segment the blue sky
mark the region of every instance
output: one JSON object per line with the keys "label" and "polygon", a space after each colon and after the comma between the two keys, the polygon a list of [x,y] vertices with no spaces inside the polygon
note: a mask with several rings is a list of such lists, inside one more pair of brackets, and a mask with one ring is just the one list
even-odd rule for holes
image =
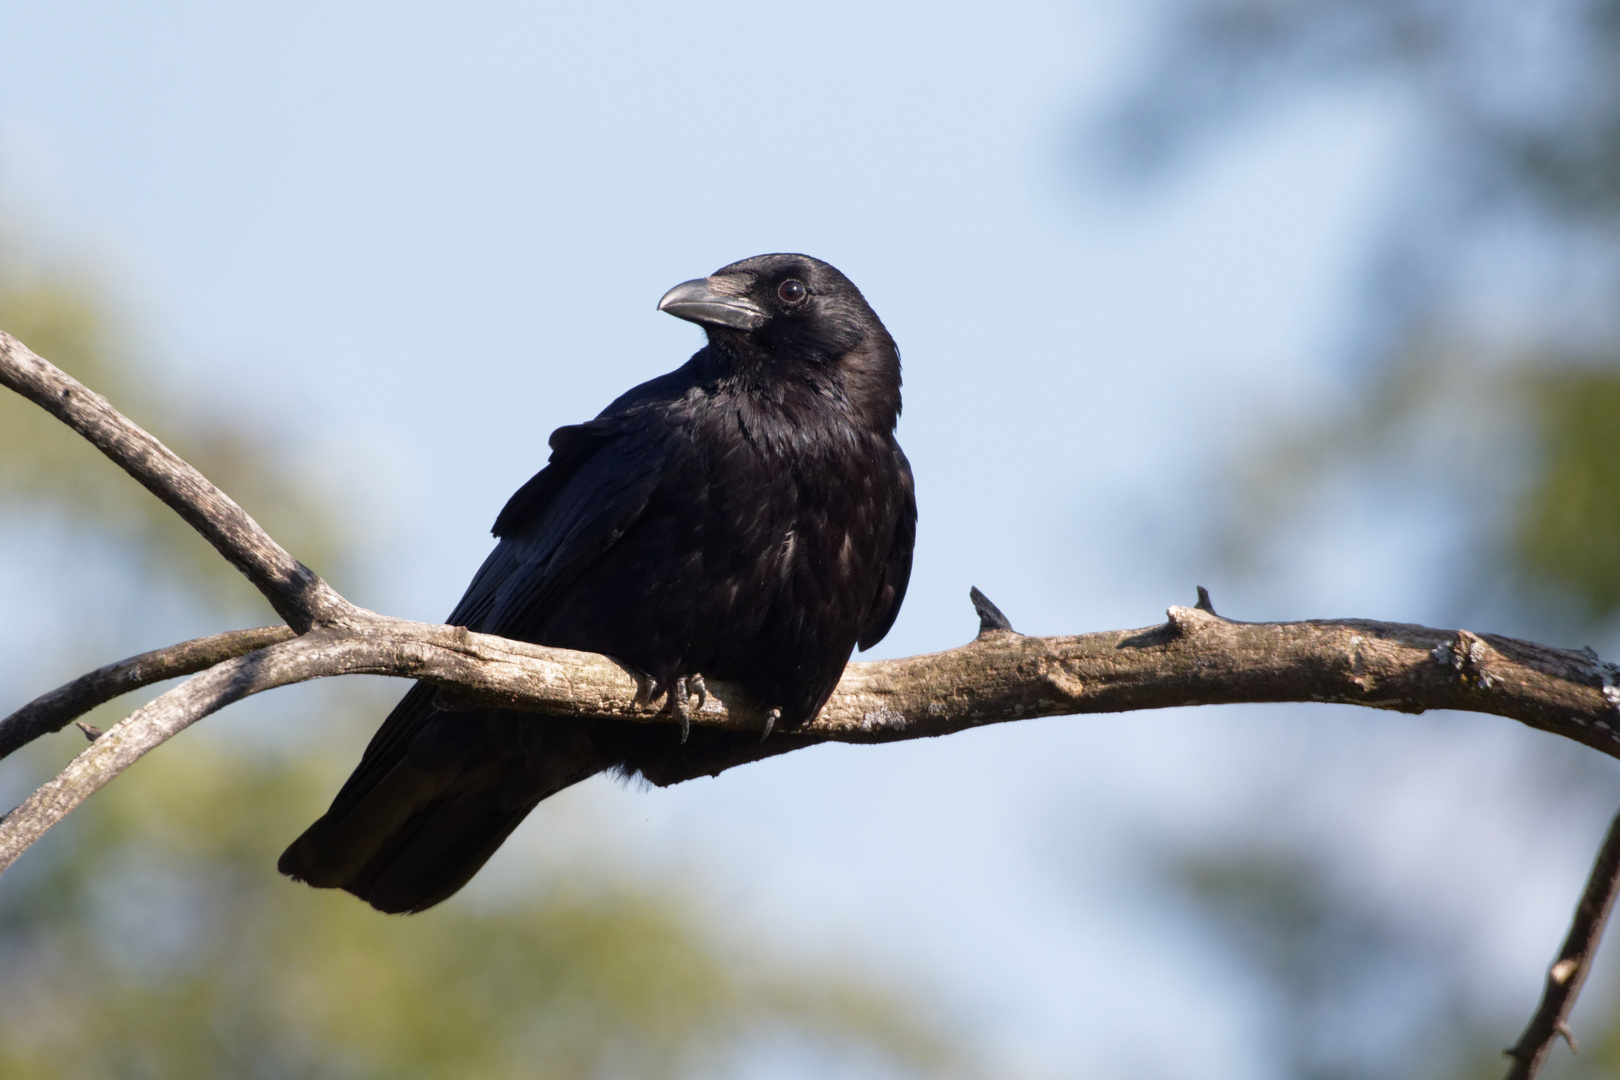
{"label": "blue sky", "polygon": [[[442,618],[489,547],[487,528],[506,496],[544,462],[546,434],[685,359],[701,334],[653,308],[667,286],[763,250],[801,250],[834,262],[859,284],[901,344],[907,388],[901,439],[916,469],[921,515],[916,572],[902,617],[877,656],[950,648],[974,633],[968,586],[980,585],[1025,632],[1058,633],[1153,623],[1205,583],[1224,613],[1258,619],[1354,614],[1432,623],[1441,603],[1403,554],[1410,541],[1376,516],[1279,584],[1238,579],[1199,545],[1212,479],[1278,412],[1311,407],[1352,377],[1334,358],[1355,309],[1359,273],[1401,154],[1400,115],[1374,94],[1315,97],[1239,131],[1189,169],[1143,192],[1102,178],[1084,130],[1128,80],[1143,43],[1142,8],[1124,2],[719,8],[672,5],[91,4],[13,0],[0,17],[0,196],[33,237],[102,268],[179,394],[264,419],[337,492],[370,559],[335,582],[357,602],[404,617]],[[520,883],[576,843],[608,860],[692,874],[725,910],[808,955],[839,953],[919,979],[963,1012],[996,1054],[1036,1075],[1255,1076],[1255,1005],[1132,874],[1136,840],[1169,822],[1184,831],[1254,801],[1258,775],[1317,751],[1293,710],[1210,710],[1029,722],[905,747],[817,749],[660,793],[593,782],[545,805],[491,869],[489,891]],[[1446,821],[1443,767],[1415,787],[1408,821]],[[1542,963],[1536,936],[1500,947]],[[1524,901],[1561,922],[1564,897]]]}

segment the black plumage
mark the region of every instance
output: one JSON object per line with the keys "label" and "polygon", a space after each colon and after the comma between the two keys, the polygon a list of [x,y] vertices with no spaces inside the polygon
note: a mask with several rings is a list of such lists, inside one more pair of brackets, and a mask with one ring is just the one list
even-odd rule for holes
{"label": "black plumage", "polygon": [[281,871],[316,886],[344,888],[386,912],[419,911],[440,902],[467,882],[539,800],[605,769],[665,786],[803,745],[792,731],[816,714],[830,695],[855,645],[866,649],[886,635],[901,605],[910,572],[916,515],[910,468],[893,435],[900,408],[900,360],[892,338],[854,285],[832,266],[799,254],[773,254],[745,260],[668,291],[659,307],[704,326],[710,343],[679,368],[623,394],[592,421],[554,431],[550,464],[517,491],[495,521],[496,546],[447,621],[473,630],[613,656],[650,676],[656,695],[684,703],[688,680],[701,676],[739,684],[780,717],[774,737],[667,724],[580,720],[490,709],[442,711],[431,684],[415,685],[390,714],[328,811],[282,854]]}

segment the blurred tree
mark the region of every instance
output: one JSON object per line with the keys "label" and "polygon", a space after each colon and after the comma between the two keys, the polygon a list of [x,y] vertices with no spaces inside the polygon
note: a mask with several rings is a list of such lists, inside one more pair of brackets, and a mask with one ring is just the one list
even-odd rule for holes
{"label": "blurred tree", "polygon": [[8,1078],[447,1077],[520,1078],[721,1076],[781,1046],[816,1046],[853,1061],[887,1063],[890,1075],[959,1076],[962,1062],[948,1040],[889,993],[837,971],[815,971],[774,962],[743,942],[716,940],[678,885],[614,883],[584,865],[536,895],[493,907],[462,899],[420,917],[383,917],[344,894],[296,888],[274,873],[275,856],[331,782],[317,762],[240,754],[219,740],[186,740],[164,749],[87,804],[58,838],[8,872],[0,904],[0,1072]]}
{"label": "blurred tree", "polygon": [[[1331,400],[1292,409],[1242,455],[1221,542],[1233,562],[1263,565],[1323,521],[1343,522],[1348,489],[1450,538],[1433,578],[1458,620],[1485,620],[1544,640],[1613,642],[1620,631],[1620,4],[1612,0],[1556,0],[1535,4],[1444,0],[1161,0],[1156,32],[1137,83],[1105,125],[1112,158],[1140,179],[1172,169],[1196,146],[1252,116],[1320,94],[1377,103],[1402,132],[1395,196],[1373,246],[1361,316],[1344,352],[1352,372]],[[1485,1016],[1473,973],[1456,948],[1382,900],[1361,895],[1330,840],[1300,836],[1275,844],[1171,849],[1161,875],[1261,988],[1277,1075],[1302,1078],[1494,1076],[1506,1070],[1499,1053],[1527,1017]],[[1620,1076],[1620,1014],[1578,1018],[1583,1054],[1554,1053],[1547,1077]],[[1613,769],[1587,768],[1577,780],[1545,745],[1525,738],[1521,768],[1548,791],[1546,827],[1556,827],[1557,794],[1572,782],[1587,786],[1598,814],[1615,793]],[[1587,997],[1613,1002],[1612,978],[1602,966]]]}
{"label": "blurred tree", "polygon": [[[1436,1048],[1443,1059],[1453,1046],[1474,1043],[1467,1006],[1455,999],[1455,982],[1442,974],[1448,957],[1376,905],[1358,904],[1353,892],[1330,880],[1328,871],[1297,850],[1256,848],[1169,853],[1163,870],[1254,980],[1269,1003],[1268,1037],[1276,1049],[1283,1075],[1304,1080],[1397,1080],[1402,1077],[1445,1076],[1447,1071],[1433,1072]],[[1490,1060],[1478,1075],[1489,1075],[1496,1063]]]}
{"label": "blurred tree", "polygon": [[[774,961],[759,943],[717,931],[679,882],[618,882],[580,865],[542,892],[490,907],[464,897],[422,917],[384,918],[347,896],[294,886],[275,873],[276,855],[329,794],[337,765],[273,741],[248,748],[199,732],[175,741],[103,792],[14,866],[0,885],[0,1076],[17,1080],[127,1078],[557,1078],[710,1076],[814,1052],[866,1075],[966,1075],[962,1046],[895,991],[846,972]],[[202,421],[175,405],[127,355],[112,348],[97,290],[75,275],[31,273],[0,247],[0,325],[108,397],[220,483],[297,555],[318,567],[343,556],[345,544],[332,515],[279,457],[235,419]],[[202,606],[237,615],[263,602],[205,543],[79,437],[13,394],[0,394],[0,531],[46,515],[64,515],[73,530],[102,537],[133,557],[119,563],[150,597],[178,590]],[[64,743],[46,739],[5,764],[41,779]]]}
{"label": "blurred tree", "polygon": [[[272,451],[270,438],[239,418],[204,418],[174,404],[156,381],[113,345],[104,304],[89,281],[62,272],[42,272],[0,257],[0,324],[39,353],[117,403],[120,409],[161,437],[230,494],[308,565],[327,570],[343,545],[342,525],[286,470],[285,456]],[[269,613],[260,596],[187,525],[76,434],[20,396],[0,394],[0,516],[64,515],[75,529],[94,531],[134,556],[145,574],[162,574],[165,588],[179,588],[210,604]]]}
{"label": "blurred tree", "polygon": [[1543,374],[1532,382],[1532,400],[1542,452],[1541,464],[1516,513],[1514,560],[1526,576],[1541,578],[1574,594],[1591,617],[1610,616],[1620,611],[1620,371],[1567,369]]}
{"label": "blurred tree", "polygon": [[[1455,953],[1397,913],[1357,892],[1328,861],[1294,847],[1251,844],[1225,849],[1165,850],[1161,870],[1268,1001],[1267,1039],[1276,1052],[1277,1075],[1300,1080],[1452,1080],[1498,1076],[1505,1071],[1500,1018],[1482,1016],[1466,989],[1468,974]],[[1615,1075],[1615,1029],[1610,1028],[1574,1062],[1560,1056],[1546,1075],[1594,1080]]]}
{"label": "blurred tree", "polygon": [[[1291,506],[1329,470],[1376,464],[1361,474],[1388,488],[1412,483],[1468,519],[1459,559],[1477,570],[1457,582],[1465,615],[1506,601],[1522,614],[1535,611],[1568,636],[1620,617],[1620,562],[1613,480],[1620,471],[1620,422],[1606,405],[1620,395],[1620,7],[1611,0],[1564,0],[1532,5],[1454,0],[1168,0],[1160,5],[1160,30],[1138,89],[1109,120],[1108,135],[1117,159],[1142,174],[1169,168],[1195,143],[1261,107],[1299,100],[1302,92],[1373,88],[1403,125],[1402,182],[1368,278],[1369,298],[1350,355],[1374,376],[1328,408],[1339,414],[1282,426],[1289,453],[1263,452],[1249,474],[1272,507]],[[1458,418],[1458,398],[1467,402],[1470,442],[1436,454],[1437,434]],[[1247,528],[1254,501],[1233,515],[1243,549],[1276,532],[1277,515],[1256,515],[1270,528]],[[1495,583],[1505,578],[1515,589],[1507,598]],[[1300,450],[1316,467],[1299,468]]]}

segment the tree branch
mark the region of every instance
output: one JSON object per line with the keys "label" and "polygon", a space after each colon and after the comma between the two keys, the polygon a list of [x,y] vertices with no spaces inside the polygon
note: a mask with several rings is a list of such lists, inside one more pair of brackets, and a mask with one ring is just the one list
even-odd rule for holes
{"label": "tree branch", "polygon": [[118,412],[106,400],[32,352],[13,337],[0,330],[0,383],[34,402],[84,437],[188,522],[264,594],[278,615],[299,633],[311,626],[341,621],[351,606],[317,575],[295,560],[231,499],[165,445]]}
{"label": "tree branch", "polygon": [[1542,998],[1517,1045],[1504,1052],[1514,1060],[1506,1080],[1533,1080],[1558,1037],[1563,1036],[1573,1052],[1577,1047],[1566,1022],[1590,968],[1620,885],[1620,813],[1613,818],[1603,841],[1559,955],[1549,969]]}
{"label": "tree branch", "polygon": [[[815,720],[784,736],[800,741],[884,742],[942,735],[989,724],[1036,717],[1238,702],[1337,702],[1412,712],[1443,708],[1495,713],[1581,742],[1620,757],[1620,715],[1606,693],[1604,668],[1585,655],[1506,638],[1363,620],[1238,623],[1197,608],[1174,607],[1165,625],[1045,639],[992,628],[961,648],[933,654],[849,665],[833,696]],[[58,777],[0,822],[0,869],[74,807],[149,750],[220,707],[268,688],[342,674],[388,675],[427,680],[445,688],[456,705],[483,705],[583,718],[670,722],[677,718],[642,703],[643,679],[609,658],[353,610],[343,626],[321,628],[229,660],[175,688],[105,732]],[[689,722],[752,732],[764,730],[765,711],[738,687],[712,681],[707,700]]]}
{"label": "tree branch", "polygon": [[97,669],[33,700],[0,722],[0,760],[38,737],[58,731],[93,709],[128,692],[172,678],[194,674],[221,662],[295,636],[289,627],[277,626],[230,631],[147,652]]}
{"label": "tree branch", "polygon": [[[877,742],[942,735],[982,725],[1033,717],[1239,702],[1337,702],[1411,712],[1440,708],[1500,714],[1620,758],[1620,669],[1595,656],[1492,635],[1355,619],[1245,624],[1219,617],[1202,587],[1196,608],[1171,607],[1166,624],[1143,629],[1046,638],[1021,636],[982,593],[972,590],[981,630],[973,643],[942,653],[849,665],[831,700],[813,722],[775,737],[808,746],[820,741]],[[178,674],[201,671],[104,732],[56,777],[0,821],[0,871],[68,812],[147,752],[224,705],[273,687],[341,674],[379,674],[426,680],[442,686],[446,706],[487,705],[559,715],[654,722],[682,719],[644,707],[645,678],[608,658],[396,619],[356,608],[284,551],[244,511],[190,466],[100,398],[0,331],[0,381],[51,411],[176,510],[256,585],[299,636],[272,627],[201,639],[108,666],[37,700],[0,724],[0,747],[11,749],[116,695]],[[1542,1011],[1560,1032],[1613,896],[1620,842],[1612,828],[1561,960],[1554,966]],[[708,701],[691,713],[689,722],[749,731],[765,731],[766,714],[737,687],[710,682]],[[1513,1053],[1528,1077],[1545,1053],[1541,1013]]]}

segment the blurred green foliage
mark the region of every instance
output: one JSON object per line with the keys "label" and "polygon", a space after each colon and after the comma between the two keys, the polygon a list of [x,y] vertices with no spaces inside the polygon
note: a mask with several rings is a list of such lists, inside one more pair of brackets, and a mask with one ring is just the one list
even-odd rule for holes
{"label": "blurred green foliage", "polygon": [[[313,890],[281,878],[274,869],[278,852],[318,811],[340,778],[334,763],[261,740],[246,749],[200,731],[169,743],[96,796],[0,877],[0,1076],[10,1080],[106,1080],[556,1078],[715,1076],[799,1051],[885,1070],[881,1075],[966,1076],[962,1047],[898,991],[847,972],[771,959],[769,947],[715,926],[686,883],[616,881],[587,864],[506,905],[481,906],[467,893],[420,917],[384,917],[346,894]],[[296,555],[317,568],[344,555],[343,531],[310,486],[236,418],[198,419],[113,343],[96,290],[80,278],[23,274],[16,266],[0,269],[0,326],[110,400],[197,466],[252,513]],[[133,555],[126,566],[153,595],[177,589],[233,615],[258,596],[180,520],[77,436],[31,404],[0,391],[0,526],[53,513],[77,531],[114,540]],[[56,767],[46,740],[5,764],[41,779]]]}
{"label": "blurred green foliage", "polygon": [[154,754],[96,797],[6,877],[0,895],[0,1074],[9,1080],[73,1078],[378,1077],[562,1078],[720,1076],[765,1041],[785,1039],[886,1062],[902,1075],[957,1076],[959,1063],[948,1041],[890,994],[837,971],[814,971],[771,960],[744,941],[718,939],[683,888],[610,881],[585,866],[531,894],[493,907],[462,896],[422,916],[384,917],[345,894],[296,886],[273,871],[277,853],[329,792],[333,770],[310,758],[280,760],[234,752],[216,739],[183,739]]}
{"label": "blurred green foliage", "polygon": [[[1162,871],[1268,1000],[1267,1043],[1276,1050],[1280,1074],[1294,1080],[1483,1080],[1504,1075],[1508,1065],[1502,1049],[1515,1040],[1530,1015],[1502,1016],[1482,1014],[1467,967],[1433,933],[1339,880],[1324,856],[1286,847],[1242,845],[1231,848],[1166,852]],[[1560,1042],[1542,1069],[1545,1080],[1609,1080],[1620,1075],[1620,1016],[1586,1011],[1573,1020],[1581,1051],[1574,1055]],[[1541,988],[1526,986],[1526,997]]]}
{"label": "blurred green foliage", "polygon": [[1531,392],[1541,456],[1532,481],[1514,515],[1516,530],[1515,560],[1524,576],[1573,594],[1594,620],[1620,615],[1620,368],[1560,369],[1543,375],[1532,384]]}
{"label": "blurred green foliage", "polygon": [[[1355,392],[1335,395],[1316,415],[1292,401],[1281,440],[1249,449],[1265,461],[1244,469],[1273,511],[1320,490],[1329,471],[1362,467],[1362,480],[1394,494],[1417,479],[1469,526],[1452,565],[1476,568],[1455,582],[1464,598],[1490,596],[1498,617],[1536,612],[1541,629],[1588,637],[1620,618],[1620,449],[1614,405],[1620,374],[1620,22],[1614,0],[1565,0],[1549,5],[1480,5],[1458,0],[1169,0],[1143,72],[1106,127],[1115,159],[1139,174],[1165,171],[1201,142],[1269,106],[1297,103],[1309,91],[1373,90],[1409,136],[1395,171],[1404,184],[1375,247],[1352,355],[1360,364]],[[1234,550],[1256,547],[1265,528],[1280,532],[1283,515],[1272,512],[1260,527],[1239,519]],[[1466,447],[1401,436],[1448,426],[1471,428]],[[1235,502],[1242,519],[1257,505],[1252,498]],[[1510,613],[1497,601],[1516,591]]]}
{"label": "blurred green foliage", "polygon": [[[296,558],[327,574],[343,546],[343,526],[287,467],[286,456],[272,451],[272,438],[238,417],[207,417],[174,403],[178,395],[136,364],[127,346],[118,346],[95,287],[87,280],[70,275],[27,272],[0,262],[0,325],[34,351],[95,390],[193,464],[259,520]],[[140,561],[142,571],[230,611],[269,610],[256,591],[173,513],[83,439],[24,398],[0,392],[0,514],[52,514],[64,517],[70,525],[116,541]]]}
{"label": "blurred green foliage", "polygon": [[[1276,1054],[1279,1075],[1295,1080],[1478,1080],[1506,1072],[1503,1050],[1516,1019],[1479,1016],[1460,972],[1448,969],[1446,951],[1410,922],[1335,880],[1324,860],[1288,847],[1241,846],[1168,853],[1162,870],[1267,1001],[1266,1041]],[[1594,1055],[1585,1055],[1581,1077],[1608,1076]]]}
{"label": "blurred green foliage", "polygon": [[[1135,87],[1108,121],[1109,145],[1135,178],[1168,171],[1193,148],[1265,111],[1332,99],[1337,108],[1379,108],[1405,140],[1390,165],[1396,197],[1372,246],[1363,305],[1344,351],[1352,365],[1348,386],[1318,403],[1296,401],[1242,452],[1222,541],[1247,568],[1285,566],[1317,529],[1364,529],[1354,515],[1374,504],[1408,529],[1397,536],[1416,559],[1433,559],[1434,603],[1453,616],[1562,643],[1620,641],[1620,280],[1620,5],[1613,0],[1561,0],[1548,4],[1482,4],[1459,0],[1168,0]],[[1466,951],[1400,909],[1398,900],[1368,894],[1329,837],[1296,837],[1268,847],[1248,838],[1167,853],[1160,878],[1232,957],[1265,1005],[1266,1043],[1274,1075],[1309,1080],[1488,1078],[1507,1072],[1500,1050],[1519,1035],[1539,986],[1525,986],[1522,1014],[1489,1015]],[[1620,1022],[1610,961],[1602,961],[1574,1021],[1582,1053],[1555,1047],[1542,1076],[1572,1080],[1620,1077]],[[1524,743],[1520,768],[1543,788],[1544,817],[1525,828],[1567,828],[1557,811],[1573,782],[1547,743]],[[1573,784],[1612,807],[1614,772],[1595,767]]]}

